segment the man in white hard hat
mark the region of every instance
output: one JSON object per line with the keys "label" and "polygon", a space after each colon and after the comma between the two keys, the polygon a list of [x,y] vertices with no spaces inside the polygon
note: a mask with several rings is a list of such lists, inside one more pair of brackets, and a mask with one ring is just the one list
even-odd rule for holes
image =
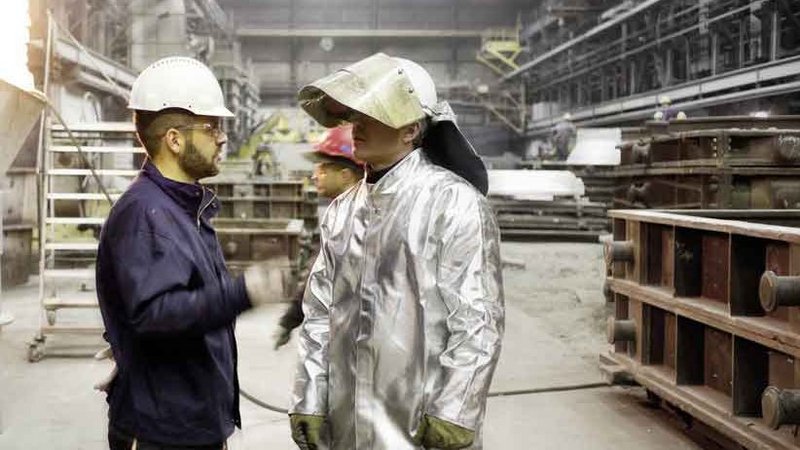
{"label": "man in white hard hat", "polygon": [[112,450],[144,449],[222,449],[236,426],[240,426],[236,344],[233,329],[234,321],[241,312],[267,301],[282,291],[279,272],[252,266],[243,277],[232,278],[227,272],[221,250],[210,221],[220,206],[215,194],[197,181],[218,173],[221,148],[227,138],[220,128],[220,118],[233,115],[224,105],[220,86],[210,70],[197,60],[183,57],[170,57],[155,62],[141,73],[133,85],[129,107],[134,110],[137,134],[148,155],[139,176],[113,206],[101,233],[97,259],[97,290],[107,338],[117,364],[116,375],[105,388],[109,405],[109,445]]}
{"label": "man in white hard hat", "polygon": [[310,273],[303,306],[306,317],[299,334],[300,356],[290,414],[293,438],[301,449],[380,450],[481,448],[481,431],[487,393],[499,355],[504,322],[499,233],[495,218],[484,196],[488,187],[485,167],[454,122],[454,116],[446,102],[438,102],[434,83],[425,69],[410,61],[378,53],[304,87],[299,93],[300,106],[323,126],[332,127],[344,121],[352,123],[356,157],[367,163],[367,176],[358,186],[335,199],[321,222],[321,251]]}

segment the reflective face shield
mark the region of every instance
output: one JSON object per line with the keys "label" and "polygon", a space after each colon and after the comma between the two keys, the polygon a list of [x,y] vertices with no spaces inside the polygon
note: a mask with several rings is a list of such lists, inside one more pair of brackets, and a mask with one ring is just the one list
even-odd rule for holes
{"label": "reflective face shield", "polygon": [[321,125],[330,128],[338,125],[347,120],[348,110],[354,110],[371,117],[390,127],[398,129],[423,118],[425,114],[409,79],[395,59],[382,53],[377,53],[314,82],[302,88],[298,96],[300,106]]}
{"label": "reflective face shield", "polygon": [[398,129],[427,117],[430,122],[421,147],[433,162],[464,178],[485,195],[488,190],[488,178],[484,164],[456,124],[455,115],[447,102],[423,106],[408,75],[396,59],[382,53],[377,53],[318,80],[302,88],[298,95],[299,105],[321,125],[331,128],[346,122],[352,122],[355,115],[364,114],[394,129]]}

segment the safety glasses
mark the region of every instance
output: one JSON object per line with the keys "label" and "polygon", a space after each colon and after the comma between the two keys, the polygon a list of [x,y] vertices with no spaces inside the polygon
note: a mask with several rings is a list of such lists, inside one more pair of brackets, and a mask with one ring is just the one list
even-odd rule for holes
{"label": "safety glasses", "polygon": [[224,131],[217,125],[207,123],[199,124],[172,127],[179,130],[200,130],[210,134],[213,138],[218,139],[226,135]]}

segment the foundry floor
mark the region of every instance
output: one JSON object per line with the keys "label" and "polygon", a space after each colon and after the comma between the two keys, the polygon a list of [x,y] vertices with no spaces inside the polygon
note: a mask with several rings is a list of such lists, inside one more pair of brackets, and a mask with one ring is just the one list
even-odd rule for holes
{"label": "foundry floor", "polygon": [[[505,274],[507,328],[501,360],[493,383],[492,392],[523,390],[602,382],[597,355],[609,349],[603,333],[607,307],[601,292],[604,272],[601,244],[577,243],[503,243],[504,257],[525,262],[526,269],[507,268]],[[110,364],[83,357],[50,357],[32,365],[26,361],[26,349],[38,326],[36,279],[32,277],[28,284],[5,291],[2,306],[17,319],[0,334],[0,449],[92,450],[105,448],[106,408],[104,396],[92,390],[92,384],[106,374]],[[486,450],[525,449],[694,449],[703,447],[689,438],[678,422],[662,411],[648,406],[642,388],[604,387],[593,389],[493,397],[488,402],[484,444]],[[240,375],[242,387],[264,401],[286,407],[296,351],[293,343],[276,352],[272,350],[272,333],[284,305],[272,305],[241,317],[237,328],[240,350]],[[243,429],[230,439],[230,449],[293,449],[289,435],[288,418],[242,400]],[[50,344],[74,346],[78,341],[64,337]],[[90,351],[99,341],[92,337],[88,342]],[[79,320],[66,314],[63,320]]]}

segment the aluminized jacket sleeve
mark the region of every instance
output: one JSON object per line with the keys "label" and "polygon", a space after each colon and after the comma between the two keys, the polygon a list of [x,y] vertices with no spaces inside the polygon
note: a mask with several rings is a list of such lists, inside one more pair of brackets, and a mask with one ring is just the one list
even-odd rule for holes
{"label": "aluminized jacket sleeve", "polygon": [[500,255],[497,224],[486,202],[465,201],[468,197],[456,194],[447,206],[460,213],[448,216],[451,222],[447,227],[438,263],[437,283],[439,292],[449,313],[446,320],[448,335],[444,351],[439,356],[440,367],[427,409],[427,413],[474,430],[482,414],[495,366],[499,357],[504,325],[504,314]]}
{"label": "aluminized jacket sleeve", "polygon": [[295,380],[293,406],[290,410],[291,413],[327,415],[328,383],[328,371],[329,365],[328,352],[330,331],[329,322],[329,312],[332,296],[332,281],[328,269],[330,262],[324,244],[311,269],[303,300],[303,310],[305,318],[298,335],[299,349],[298,365]]}

